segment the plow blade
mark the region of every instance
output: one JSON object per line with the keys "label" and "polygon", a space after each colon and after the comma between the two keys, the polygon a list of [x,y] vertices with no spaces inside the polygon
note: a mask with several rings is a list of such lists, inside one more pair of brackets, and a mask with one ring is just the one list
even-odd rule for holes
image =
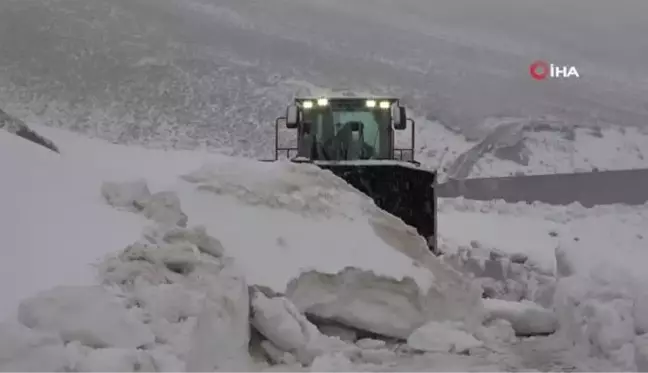
{"label": "plow blade", "polygon": [[436,173],[415,168],[408,164],[392,163],[356,163],[326,163],[314,162],[318,167],[329,170],[358,190],[373,199],[377,206],[383,210],[399,218],[409,225],[417,229],[418,233],[426,239],[431,246],[435,245],[436,229],[436,203],[434,186],[436,178]]}

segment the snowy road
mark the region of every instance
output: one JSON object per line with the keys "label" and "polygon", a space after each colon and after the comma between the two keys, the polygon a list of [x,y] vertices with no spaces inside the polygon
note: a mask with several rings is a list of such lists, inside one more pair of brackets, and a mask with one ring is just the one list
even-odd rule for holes
{"label": "snowy road", "polygon": [[[4,102],[35,100],[27,109],[39,111],[54,124],[92,132],[106,138],[117,138],[122,131],[133,141],[151,137],[165,142],[164,131],[171,127],[173,132],[220,147],[229,146],[257,156],[270,150],[271,122],[296,88],[281,84],[288,80],[304,81],[323,87],[360,89],[403,95],[419,113],[454,127],[470,129],[491,115],[522,116],[552,115],[573,124],[598,124],[645,125],[648,121],[648,75],[642,65],[648,58],[647,24],[648,2],[573,1],[568,5],[550,0],[541,3],[495,0],[486,2],[409,0],[405,1],[357,0],[352,3],[334,0],[295,1],[185,0],[92,1],[64,0],[6,1],[0,5],[0,78],[5,92],[0,91]],[[528,66],[535,58],[578,67],[580,80],[535,82],[528,76]],[[106,118],[100,125],[83,117]],[[40,101],[35,93],[49,95]],[[145,118],[151,125],[141,125]]]}

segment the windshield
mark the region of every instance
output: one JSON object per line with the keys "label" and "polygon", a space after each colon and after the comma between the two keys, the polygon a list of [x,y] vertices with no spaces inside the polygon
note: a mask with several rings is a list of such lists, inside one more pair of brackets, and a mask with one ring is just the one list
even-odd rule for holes
{"label": "windshield", "polygon": [[383,159],[390,159],[390,139],[389,135],[390,121],[390,110],[361,107],[360,108],[332,106],[314,108],[304,113],[304,120],[311,123],[311,129],[310,133],[315,143],[317,158],[329,160]]}

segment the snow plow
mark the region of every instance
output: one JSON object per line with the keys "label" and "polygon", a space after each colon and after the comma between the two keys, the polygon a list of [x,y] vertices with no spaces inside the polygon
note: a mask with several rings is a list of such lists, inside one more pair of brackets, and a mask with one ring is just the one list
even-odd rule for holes
{"label": "snow plow", "polygon": [[[429,248],[434,249],[436,241],[436,198],[435,193],[436,173],[422,168],[414,158],[415,122],[407,116],[406,109],[397,98],[351,97],[306,97],[297,99],[286,109],[286,115],[275,120],[275,149],[274,160],[289,159],[294,162],[310,163],[330,171],[364,194],[373,199],[378,207],[401,219],[414,228],[427,240]],[[280,146],[280,130],[284,127],[296,131],[296,146]],[[411,133],[409,148],[396,148],[395,132],[409,129]]]}

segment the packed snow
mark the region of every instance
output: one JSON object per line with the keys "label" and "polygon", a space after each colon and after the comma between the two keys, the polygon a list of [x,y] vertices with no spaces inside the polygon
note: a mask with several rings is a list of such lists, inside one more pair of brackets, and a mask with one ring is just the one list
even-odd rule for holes
{"label": "packed snow", "polygon": [[[356,370],[396,369],[417,370],[433,361],[448,367],[478,366],[542,368],[543,364],[593,370],[589,356],[607,360],[600,367],[634,369],[644,363],[646,349],[641,341],[647,328],[641,309],[642,260],[646,258],[643,232],[648,231],[646,208],[612,206],[587,209],[575,205],[564,207],[465,201],[461,199],[441,200],[439,218],[441,261],[428,253],[424,242],[399,220],[380,212],[371,201],[326,172],[307,165],[260,162],[205,152],[152,150],[106,143],[57,129],[35,126],[37,131],[60,146],[60,155],[8,133],[2,133],[2,150],[13,156],[3,166],[14,193],[5,193],[4,235],[15,249],[13,263],[6,265],[4,284],[21,284],[6,289],[3,301],[4,334],[0,343],[10,343],[13,334],[24,333],[25,345],[13,347],[39,356],[31,364],[10,351],[0,362],[10,368],[120,369],[183,370],[270,368],[269,363],[292,370],[302,365],[329,371],[339,365]],[[532,356],[529,351],[540,347],[519,337],[552,334],[548,343]],[[385,341],[353,343],[359,330],[386,337]],[[27,234],[32,220],[49,228],[57,236]],[[79,231],[93,218],[101,228],[82,241],[88,231]],[[567,340],[577,345],[559,354],[551,349]],[[505,352],[496,360],[486,352],[495,346]],[[63,241],[66,255],[43,248],[59,246]],[[478,305],[481,290],[491,298]],[[42,178],[35,184],[19,177]],[[230,336],[227,340],[212,340],[218,334]],[[252,306],[251,322],[247,318],[248,301]],[[206,346],[220,345],[218,355]],[[467,283],[472,276],[480,291]],[[511,228],[507,237],[496,233]],[[41,199],[39,205],[21,203]],[[70,205],[86,210],[70,212]],[[409,343],[394,344],[392,337]],[[259,348],[247,351],[248,342]],[[473,357],[459,358],[467,350]],[[65,220],[56,212],[65,211]]]}

